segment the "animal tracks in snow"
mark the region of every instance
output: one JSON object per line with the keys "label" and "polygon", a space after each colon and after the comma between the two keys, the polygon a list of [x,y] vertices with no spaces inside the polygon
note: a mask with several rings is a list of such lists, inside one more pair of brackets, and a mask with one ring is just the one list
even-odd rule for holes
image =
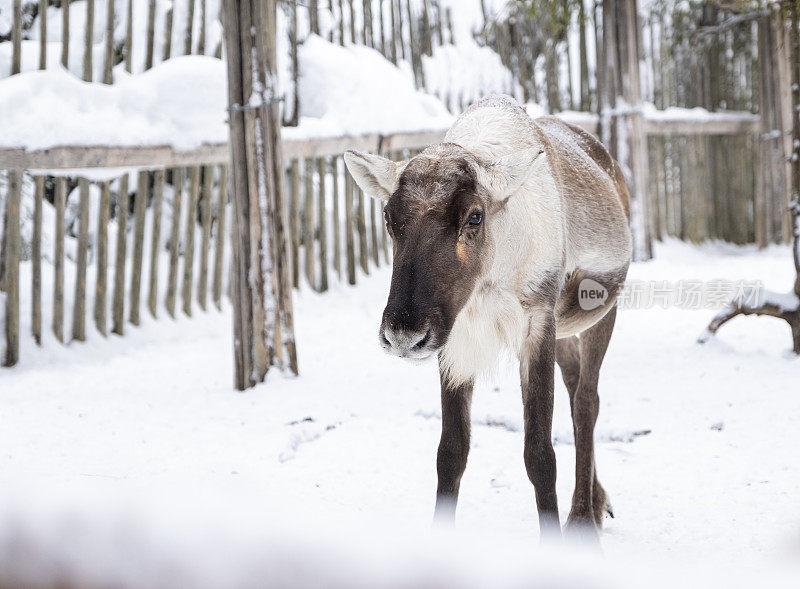
{"label": "animal tracks in snow", "polygon": [[[513,433],[523,431],[522,418],[498,414],[487,414],[482,417],[473,416],[472,421],[473,425],[479,425],[506,430]],[[597,443],[632,443],[639,437],[649,435],[653,430],[646,428],[630,430],[611,429],[607,430],[597,429],[595,439]],[[561,444],[574,445],[574,439],[572,431],[563,430],[553,432],[553,445]],[[427,419],[441,420],[441,412],[434,410],[424,410],[420,409],[413,415]]]}
{"label": "animal tracks in snow", "polygon": [[340,421],[327,424],[317,423],[311,416],[301,419],[292,421],[286,424],[293,428],[290,434],[286,447],[279,453],[278,460],[282,463],[286,462],[295,458],[298,450],[301,445],[312,442],[319,439],[326,433],[340,426],[343,423]]}

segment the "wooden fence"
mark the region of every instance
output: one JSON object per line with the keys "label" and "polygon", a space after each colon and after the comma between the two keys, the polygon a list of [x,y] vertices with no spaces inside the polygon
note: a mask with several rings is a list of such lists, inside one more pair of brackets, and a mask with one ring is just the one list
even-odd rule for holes
{"label": "wooden fence", "polygon": [[[35,343],[41,343],[43,335],[43,302],[52,301],[50,328],[57,342],[85,341],[90,320],[101,335],[111,332],[123,336],[127,324],[139,325],[144,311],[155,318],[163,311],[173,318],[180,312],[190,317],[195,309],[208,310],[211,304],[219,308],[227,289],[229,266],[226,227],[229,218],[227,188],[228,146],[222,143],[182,153],[167,147],[102,148],[96,147],[63,147],[31,152],[14,149],[0,150],[0,169],[5,169],[5,208],[4,247],[0,254],[0,290],[5,291],[5,366],[18,362],[20,342],[20,261],[30,260],[30,328]],[[303,279],[314,291],[326,290],[334,277],[355,285],[358,273],[369,274],[371,269],[389,263],[390,248],[380,208],[363,194],[346,171],[341,155],[345,148],[371,150],[402,159],[441,139],[443,130],[382,136],[377,134],[306,141],[284,141],[284,154],[290,209],[290,235],[293,285],[298,287]],[[82,168],[140,167],[113,180],[90,181]],[[52,260],[51,292],[43,292],[43,259]],[[25,190],[32,196],[33,210],[30,220],[19,218]],[[91,197],[93,190],[99,200],[95,217],[90,225]],[[75,276],[71,304],[64,276]],[[20,227],[30,228],[30,239],[23,250]],[[43,250],[43,232],[52,238],[52,253]],[[75,223],[67,227],[69,204],[76,208]],[[74,237],[75,250],[67,256],[65,242]],[[52,233],[43,225],[45,217],[53,219]],[[65,325],[65,314],[71,309],[71,324]],[[76,202],[67,203],[73,189]],[[52,216],[42,213],[52,207]],[[115,229],[112,243],[109,227]]]}
{"label": "wooden fence", "polygon": [[[126,324],[140,325],[143,312],[157,318],[163,310],[171,317],[220,306],[227,289],[229,267],[227,249],[227,169],[229,154],[226,143],[181,152],[169,147],[60,147],[42,150],[0,149],[0,170],[6,170],[5,248],[0,269],[0,285],[5,292],[6,366],[18,362],[20,345],[20,260],[30,260],[30,329],[35,342],[41,343],[44,333],[42,305],[52,300],[50,329],[56,342],[85,341],[90,319],[99,334],[125,334]],[[391,262],[391,248],[379,205],[365,196],[346,171],[341,155],[345,149],[357,149],[403,159],[444,138],[444,129],[421,132],[282,141],[289,203],[292,283],[297,288],[304,280],[313,290],[326,291],[334,280],[355,284],[359,276]],[[742,112],[737,116],[712,116],[700,123],[691,117],[644,121],[644,131],[653,140],[701,134],[747,139],[758,130],[758,118]],[[43,288],[43,260],[50,256],[43,250],[44,218],[52,219],[52,293]],[[29,247],[22,251],[20,207],[25,186],[33,196]],[[116,167],[141,168],[112,180],[91,181],[73,170]],[[598,118],[582,115],[571,121],[596,134]],[[92,190],[99,201],[93,227],[89,224]],[[70,204],[76,206],[75,224],[67,228],[66,213]],[[65,275],[75,276],[71,304]],[[66,237],[74,237],[75,249],[67,256]],[[75,190],[77,203],[67,203],[71,189]],[[71,309],[71,325],[65,325],[65,311]],[[43,215],[44,207],[52,207],[53,215]],[[113,220],[115,231],[113,243],[109,229]]]}

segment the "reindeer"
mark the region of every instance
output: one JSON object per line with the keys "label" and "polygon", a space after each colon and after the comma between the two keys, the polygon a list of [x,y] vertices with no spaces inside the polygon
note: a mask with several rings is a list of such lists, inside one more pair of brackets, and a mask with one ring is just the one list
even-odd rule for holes
{"label": "reindeer", "polygon": [[561,535],[556,492],[556,461],[551,439],[555,361],[559,366],[570,398],[576,451],[576,483],[565,531],[596,542],[605,512],[614,517],[608,498],[596,475],[593,436],[598,410],[598,374],[615,324],[617,295],[625,280],[631,256],[629,195],[621,169],[595,136],[550,116],[532,120],[512,97],[497,95],[480,100],[459,117],[441,143],[428,148],[408,161],[394,162],[379,156],[349,150],[344,156],[348,169],[363,191],[385,203],[384,216],[394,247],[391,285],[379,332],[380,343],[388,353],[418,361],[437,353],[441,383],[442,430],[437,457],[436,518],[452,521],[470,444],[470,404],[476,377],[494,368],[502,350],[510,350],[519,357],[524,420],[524,463],[535,492],[541,536]]}

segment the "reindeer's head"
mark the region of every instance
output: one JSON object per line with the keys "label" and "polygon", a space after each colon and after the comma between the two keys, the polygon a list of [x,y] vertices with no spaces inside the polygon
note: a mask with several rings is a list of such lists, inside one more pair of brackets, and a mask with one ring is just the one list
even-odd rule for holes
{"label": "reindeer's head", "polygon": [[431,148],[406,162],[395,163],[383,157],[352,151],[345,153],[345,161],[353,177],[365,193],[384,202],[384,218],[394,246],[393,269],[390,291],[379,334],[381,344],[387,352],[409,359],[426,359],[444,345],[457,316],[469,298],[479,278],[491,262],[492,250],[490,234],[494,217],[524,182],[541,150],[536,148],[525,149],[493,162],[486,162],[456,144],[443,144]]}

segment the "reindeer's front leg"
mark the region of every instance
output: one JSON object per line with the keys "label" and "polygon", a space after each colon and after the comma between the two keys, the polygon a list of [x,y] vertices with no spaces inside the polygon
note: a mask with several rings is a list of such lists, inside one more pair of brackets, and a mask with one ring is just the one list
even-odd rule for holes
{"label": "reindeer's front leg", "polygon": [[455,386],[447,382],[440,365],[442,416],[442,432],[437,457],[437,465],[438,483],[434,519],[441,521],[454,521],[455,511],[461,478],[466,467],[470,441],[470,408],[473,389],[473,381]]}
{"label": "reindeer's front leg", "polygon": [[553,309],[541,309],[531,315],[527,336],[521,351],[520,360],[521,383],[524,409],[524,424],[525,434],[524,461],[529,478],[534,486],[539,517],[541,536],[561,536],[556,493],[556,461],[551,439],[553,403],[555,347],[555,320]]}

